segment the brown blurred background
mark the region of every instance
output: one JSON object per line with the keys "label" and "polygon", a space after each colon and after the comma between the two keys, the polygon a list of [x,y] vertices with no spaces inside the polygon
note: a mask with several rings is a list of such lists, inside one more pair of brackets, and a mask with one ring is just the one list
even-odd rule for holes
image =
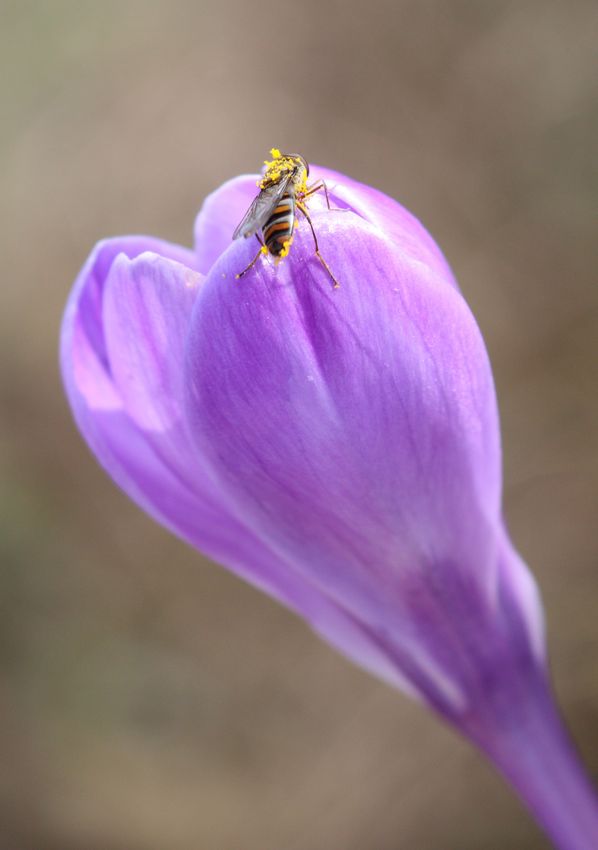
{"label": "brown blurred background", "polygon": [[312,160],[384,189],[417,213],[442,245],[483,330],[495,369],[504,435],[506,512],[515,541],[540,582],[547,611],[552,664],[564,714],[594,776],[598,775],[598,580],[596,539],[598,496],[598,286],[592,277],[593,255],[590,137],[595,6],[578,0],[346,2],[13,2],[0,3],[1,432],[0,807],[1,850],[529,850],[549,845],[493,771],[464,743],[418,706],[348,664],[315,638],[301,622],[155,526],[114,487],[95,463],[73,426],[57,373],[58,326],[70,285],[93,243],[104,235],[143,231],[189,245],[194,214],[206,193],[239,172],[256,170],[271,146],[296,149]]}

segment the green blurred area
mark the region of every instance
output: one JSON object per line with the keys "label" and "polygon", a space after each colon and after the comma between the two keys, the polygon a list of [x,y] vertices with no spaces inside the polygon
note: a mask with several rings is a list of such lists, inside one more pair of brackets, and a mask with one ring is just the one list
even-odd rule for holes
{"label": "green blurred area", "polygon": [[546,604],[553,671],[565,715],[594,775],[598,775],[598,584],[596,526],[598,499],[598,291],[595,279],[595,188],[591,183],[596,10],[591,2],[440,2],[306,2],[295,4],[223,0],[217,2],[5,2],[0,4],[0,244],[4,270],[0,319],[0,706],[0,847],[4,850],[326,850],[533,850],[549,847],[517,802],[477,755],[425,711],[354,668],[313,637],[302,623],[156,527],[119,493],[92,459],[73,426],[57,373],[58,327],[69,286],[96,239],[109,234],[147,232],[189,245],[194,216],[204,196],[233,174],[256,170],[272,146],[289,149],[387,191],[417,214],[440,242],[481,325],[495,369],[504,436],[506,513],[514,539],[539,580]]}

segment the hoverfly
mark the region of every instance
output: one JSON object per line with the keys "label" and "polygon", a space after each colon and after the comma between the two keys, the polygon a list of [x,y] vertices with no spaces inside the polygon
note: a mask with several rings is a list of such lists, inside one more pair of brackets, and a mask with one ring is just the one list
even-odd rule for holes
{"label": "hoverfly", "polygon": [[273,159],[265,162],[266,169],[264,175],[258,183],[259,192],[233,234],[233,239],[255,235],[261,246],[256,255],[246,268],[235,277],[240,278],[254,266],[261,254],[270,254],[279,259],[288,255],[296,222],[295,209],[299,210],[307,220],[313,236],[316,255],[330,277],[335,288],[340,286],[320,252],[317,239],[312,222],[306,207],[306,199],[317,191],[324,190],[328,207],[331,210],[326,184],[322,179],[310,186],[306,185],[310,166],[300,154],[283,154],[275,148],[271,152]]}

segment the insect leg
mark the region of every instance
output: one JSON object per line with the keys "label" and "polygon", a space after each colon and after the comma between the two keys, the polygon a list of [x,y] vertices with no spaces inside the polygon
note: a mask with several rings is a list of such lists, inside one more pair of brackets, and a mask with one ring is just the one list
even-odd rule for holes
{"label": "insect leg", "polygon": [[348,211],[348,208],[331,207],[327,185],[323,179],[322,179],[307,188],[302,197],[304,199],[317,192],[323,190],[325,194],[326,201],[328,209],[332,211]]}
{"label": "insect leg", "polygon": [[246,268],[241,272],[235,275],[236,279],[238,279],[245,275],[255,264],[259,258],[265,251],[265,245],[257,232],[255,235],[257,239],[261,246],[259,250],[255,256]]}
{"label": "insect leg", "polygon": [[323,190],[325,194],[328,209],[332,209],[330,203],[328,191],[327,186],[324,180],[322,179],[313,184],[307,188],[303,196],[305,198],[319,191]]}
{"label": "insect leg", "polygon": [[332,273],[328,265],[320,253],[316,234],[310,217],[304,205],[299,201],[296,202],[297,207],[302,213],[306,219],[310,227],[314,241],[316,255],[327,272],[333,282],[334,288],[339,288],[340,285]]}

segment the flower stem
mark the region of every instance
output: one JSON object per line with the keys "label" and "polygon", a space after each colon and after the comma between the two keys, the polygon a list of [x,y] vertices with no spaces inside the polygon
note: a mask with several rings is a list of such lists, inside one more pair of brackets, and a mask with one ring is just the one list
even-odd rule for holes
{"label": "flower stem", "polygon": [[514,789],[559,850],[598,850],[598,800],[555,706],[554,698],[544,682],[534,687],[532,696],[513,708],[513,722],[502,725],[490,735],[471,735]]}

